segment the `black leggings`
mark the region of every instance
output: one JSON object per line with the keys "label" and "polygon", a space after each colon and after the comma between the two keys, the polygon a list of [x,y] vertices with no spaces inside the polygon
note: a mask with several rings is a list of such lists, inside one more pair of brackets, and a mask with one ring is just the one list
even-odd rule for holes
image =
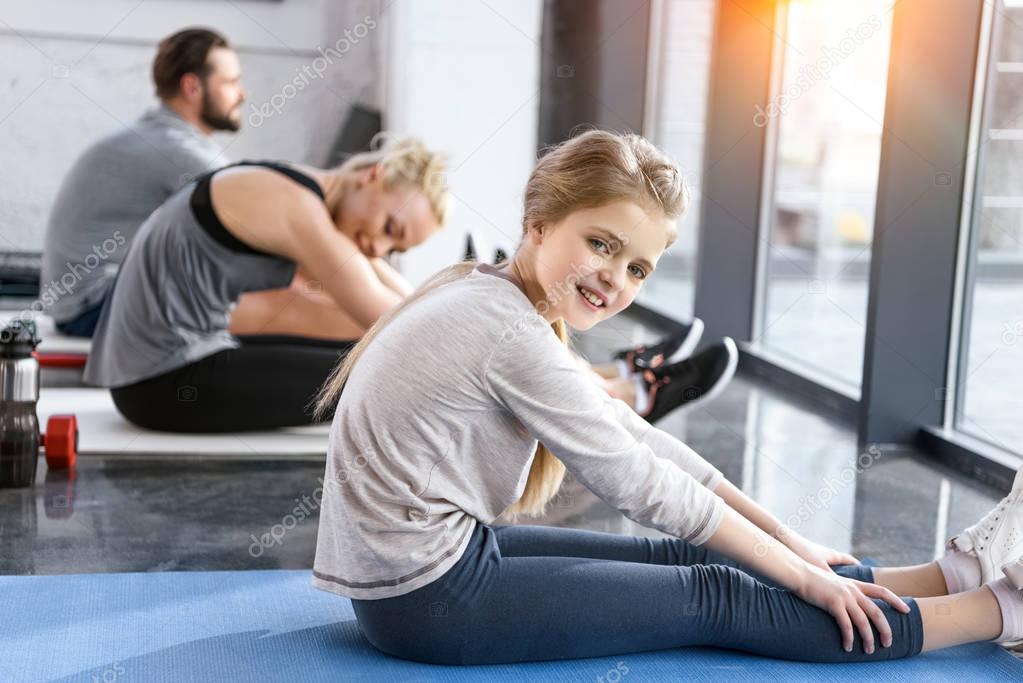
{"label": "black leggings", "polygon": [[240,347],[221,351],[180,368],[127,386],[110,390],[117,410],[128,420],[141,427],[160,431],[192,433],[216,433],[273,429],[314,423],[311,402],[325,380],[356,342],[272,335],[239,336]]}

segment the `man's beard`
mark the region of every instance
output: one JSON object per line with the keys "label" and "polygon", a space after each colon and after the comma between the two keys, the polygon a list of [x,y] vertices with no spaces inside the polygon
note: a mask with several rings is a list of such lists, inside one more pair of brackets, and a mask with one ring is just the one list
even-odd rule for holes
{"label": "man's beard", "polygon": [[209,91],[204,88],[202,106],[200,117],[203,122],[211,128],[215,130],[230,131],[235,132],[240,129],[240,118],[238,121],[231,119],[227,113],[217,111],[214,109],[209,97]]}

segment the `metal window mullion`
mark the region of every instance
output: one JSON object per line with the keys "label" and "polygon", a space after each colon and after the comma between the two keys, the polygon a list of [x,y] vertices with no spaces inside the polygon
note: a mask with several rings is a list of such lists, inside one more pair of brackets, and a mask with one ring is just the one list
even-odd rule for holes
{"label": "metal window mullion", "polygon": [[[751,341],[758,345],[765,342],[761,338],[766,312],[769,280],[768,275],[770,249],[774,224],[774,197],[780,115],[768,118],[765,131],[762,190],[760,200],[755,248],[755,285],[750,325]],[[782,1],[778,3],[775,18],[775,28],[771,54],[771,67],[767,97],[768,104],[776,93],[780,93],[783,83],[786,53],[784,36],[787,32],[788,2]]]}
{"label": "metal window mullion", "polygon": [[950,347],[946,400],[943,422],[945,428],[956,429],[962,418],[969,367],[969,353],[973,302],[976,274],[979,269],[975,267],[982,226],[983,195],[984,147],[981,140],[990,116],[989,97],[997,70],[990,69],[991,59],[997,54],[995,33],[997,22],[992,4],[985,1],[978,43],[977,67],[971,114],[970,135],[963,197],[971,199],[963,205],[956,262],[956,278],[953,299],[952,320],[949,333]]}

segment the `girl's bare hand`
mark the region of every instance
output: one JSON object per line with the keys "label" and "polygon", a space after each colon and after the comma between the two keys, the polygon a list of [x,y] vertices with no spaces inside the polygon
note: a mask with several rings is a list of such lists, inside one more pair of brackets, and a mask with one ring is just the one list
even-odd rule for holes
{"label": "girl's bare hand", "polygon": [[809,540],[794,532],[791,532],[791,537],[784,542],[793,552],[812,565],[819,567],[827,571],[833,571],[830,565],[857,565],[861,564],[858,559],[849,554],[838,551]]}
{"label": "girl's bare hand", "polygon": [[887,588],[843,577],[807,564],[807,575],[799,589],[795,591],[802,599],[830,613],[835,619],[839,626],[845,651],[851,652],[854,639],[854,629],[858,630],[862,638],[864,650],[867,654],[873,653],[875,648],[874,635],[870,625],[872,621],[877,630],[883,647],[890,647],[892,642],[892,632],[884,613],[871,598],[880,598],[903,613],[910,612],[909,606]]}

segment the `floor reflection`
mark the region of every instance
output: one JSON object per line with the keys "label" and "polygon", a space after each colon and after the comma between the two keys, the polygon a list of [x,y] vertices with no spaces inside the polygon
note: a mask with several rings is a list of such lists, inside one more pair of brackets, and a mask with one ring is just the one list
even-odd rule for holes
{"label": "floor reflection", "polygon": [[[206,461],[194,458],[81,457],[75,478],[42,470],[35,489],[0,490],[0,573],[13,574],[311,567],[315,545],[319,480],[323,472],[322,459]],[[890,565],[932,560],[948,536],[979,519],[1002,495],[977,484],[911,450],[858,452],[853,428],[767,387],[739,377],[713,402],[670,414],[657,425],[683,440],[717,466],[731,480],[808,538]],[[569,478],[546,517],[528,522],[657,537],[661,532],[639,527]],[[624,318],[610,322],[576,340],[577,349],[595,361],[606,360],[615,349],[654,338],[653,331]]]}

